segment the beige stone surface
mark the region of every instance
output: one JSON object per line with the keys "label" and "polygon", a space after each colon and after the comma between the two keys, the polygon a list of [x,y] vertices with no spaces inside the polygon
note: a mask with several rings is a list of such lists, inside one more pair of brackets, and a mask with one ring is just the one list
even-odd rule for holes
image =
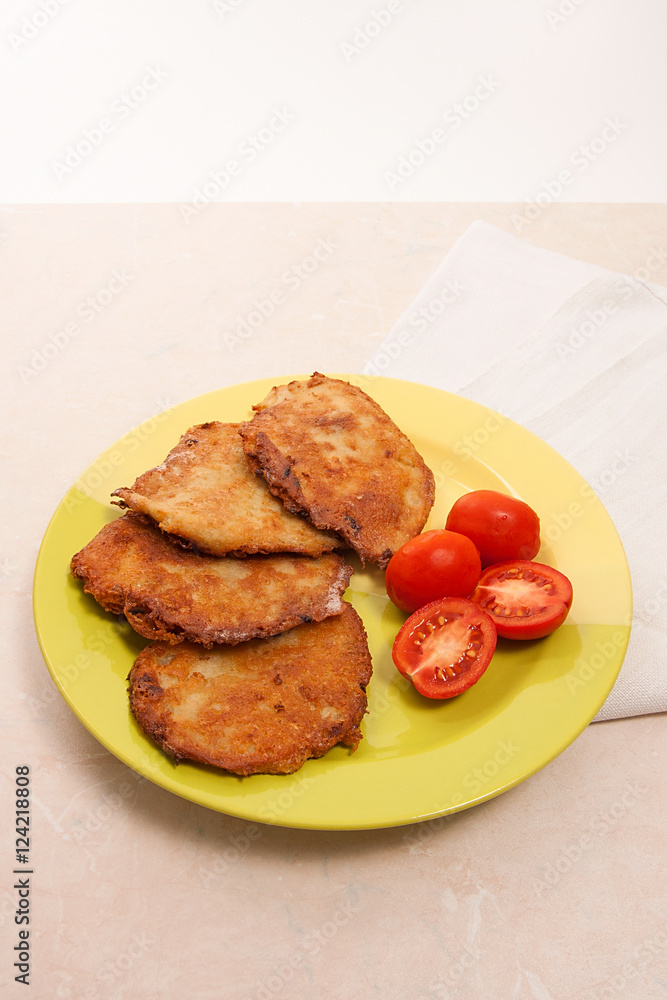
{"label": "beige stone surface", "polygon": [[[17,889],[12,889],[14,767],[27,762],[33,771],[32,993],[33,997],[117,1000],[244,1000],[248,998],[453,998],[501,1000],[656,1000],[667,995],[667,915],[665,875],[665,723],[660,715],[592,725],[554,761],[511,792],[442,821],[387,830],[339,833],[297,831],[247,823],[187,802],[137,776],[102,747],[60,699],[43,663],[32,624],[31,585],[35,557],[49,518],[66,489],[103,449],[151,415],[192,396],[245,380],[301,372],[359,370],[456,240],[478,218],[513,232],[525,206],[480,204],[217,204],[186,220],[179,206],[16,206],[0,211],[3,374],[3,527],[0,562],[4,647],[2,808],[3,878],[0,915],[5,937],[1,996],[26,996],[11,967]],[[550,205],[518,234],[528,242],[632,274],[666,241],[666,205]],[[667,285],[667,260],[651,277]]]}

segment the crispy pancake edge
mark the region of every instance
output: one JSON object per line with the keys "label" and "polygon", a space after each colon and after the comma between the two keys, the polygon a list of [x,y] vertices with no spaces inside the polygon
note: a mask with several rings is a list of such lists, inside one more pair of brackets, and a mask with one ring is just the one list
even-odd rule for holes
{"label": "crispy pancake edge", "polygon": [[[345,725],[337,724],[338,732],[327,732],[326,727],[306,745],[298,740],[288,751],[274,757],[256,755],[240,754],[231,748],[208,751],[185,740],[175,738],[168,710],[162,709],[160,704],[164,691],[151,661],[153,657],[159,657],[161,650],[173,652],[173,648],[157,642],[148,646],[139,655],[128,676],[130,707],[140,729],[177,763],[186,760],[215,767],[242,776],[254,774],[291,774],[298,770],[307,760],[321,757],[339,742],[355,750],[362,738],[360,724],[368,709],[366,689],[372,674],[372,664],[363,622],[351,605],[346,605],[344,614],[334,620],[345,624],[348,634],[345,643],[346,648],[352,646],[352,655],[357,665],[356,676],[350,680],[351,692],[345,706],[348,718]],[[324,623],[300,626],[305,629],[317,628]],[[256,717],[249,715],[248,724],[254,722]]]}
{"label": "crispy pancake edge", "polygon": [[[287,552],[315,557],[327,552],[343,549],[345,545],[344,541],[331,533],[323,533],[300,511],[290,509],[289,514],[298,515],[304,530],[299,541],[289,523],[285,523],[285,532],[292,536],[284,543],[264,543],[258,539],[241,546],[216,546],[200,537],[191,538],[184,532],[165,527],[166,522],[156,515],[157,502],[150,486],[148,495],[142,492],[157,473],[164,472],[177,478],[185,473],[171,472],[172,468],[182,462],[188,463],[191,456],[188,441],[199,432],[219,429],[226,431],[233,429],[240,433],[241,423],[214,420],[191,426],[181,436],[160,465],[147,470],[136,479],[132,487],[120,487],[111,493],[112,503],[123,509],[130,509],[150,518],[155,524],[185,547],[189,547],[208,555],[242,557],[246,555],[271,554],[278,552]],[[263,490],[266,485],[263,477],[259,476]],[[257,473],[252,464],[248,463],[250,469]],[[239,444],[242,448],[242,441],[239,435]]]}
{"label": "crispy pancake edge", "polygon": [[[398,546],[388,547],[382,551],[372,550],[358,540],[359,523],[346,514],[333,519],[327,510],[317,504],[306,500],[289,458],[272,441],[269,433],[260,428],[262,415],[271,409],[274,404],[267,401],[278,387],[274,387],[262,402],[253,406],[257,412],[254,418],[241,424],[240,432],[246,454],[256,472],[263,475],[271,491],[282,500],[288,510],[308,517],[316,527],[337,532],[357,553],[363,561],[375,562],[384,570]],[[388,422],[401,443],[408,446],[416,461],[414,467],[422,475],[423,516],[416,520],[414,532],[406,533],[402,544],[421,531],[427,520],[435,499],[435,477],[413,444],[375,400],[358,387],[338,379],[331,379],[316,371],[309,380],[294,380],[287,384],[311,387],[327,383],[338,383],[362,397],[384,422]]]}
{"label": "crispy pancake edge", "polygon": [[[327,592],[318,594],[320,600],[295,608],[286,607],[281,617],[269,623],[261,623],[253,628],[231,627],[213,627],[204,613],[196,614],[190,611],[186,622],[176,609],[166,608],[155,589],[148,592],[118,586],[99,564],[101,559],[93,561],[87,558],[88,547],[94,542],[105,544],[105,535],[111,536],[123,520],[145,526],[158,535],[157,557],[163,548],[167,552],[173,545],[169,537],[158,531],[148,518],[131,511],[122,517],[104,526],[92,540],[71,558],[70,568],[72,575],[82,581],[84,591],[89,594],[107,611],[114,614],[123,614],[134,630],[147,639],[175,644],[185,640],[200,643],[208,649],[217,643],[234,645],[247,640],[275,635],[303,624],[304,620],[319,621],[331,616],[343,613],[346,605],[342,598],[353,571],[341,556],[331,553],[318,558],[334,562],[335,574],[331,574]],[[207,560],[226,557],[199,556],[189,552],[187,558]],[[246,560],[261,559],[264,564],[273,558],[269,556],[248,556]],[[281,561],[290,554],[278,554],[275,558]],[[295,559],[310,560],[308,556],[294,555]],[[112,556],[113,541],[109,542]],[[335,605],[332,600],[335,595],[337,599]]]}

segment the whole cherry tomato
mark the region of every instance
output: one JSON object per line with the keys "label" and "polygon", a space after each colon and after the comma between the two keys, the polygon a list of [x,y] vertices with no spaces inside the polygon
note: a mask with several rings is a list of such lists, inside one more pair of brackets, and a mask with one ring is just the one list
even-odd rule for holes
{"label": "whole cherry tomato", "polygon": [[479,551],[483,567],[511,559],[531,560],[540,549],[540,524],[538,516],[527,503],[515,498],[492,490],[477,490],[465,494],[454,503],[447,518],[446,528],[462,534],[471,539]]}
{"label": "whole cherry tomato", "polygon": [[438,598],[449,597],[467,597],[473,590],[479,578],[481,570],[480,556],[474,544],[464,535],[445,529],[433,529],[416,536],[403,545],[392,557],[387,567],[385,581],[388,594],[393,603],[402,610],[411,612]]}

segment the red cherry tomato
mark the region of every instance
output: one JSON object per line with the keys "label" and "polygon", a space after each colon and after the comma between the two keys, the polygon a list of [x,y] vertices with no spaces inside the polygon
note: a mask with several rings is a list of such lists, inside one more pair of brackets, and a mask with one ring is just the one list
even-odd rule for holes
{"label": "red cherry tomato", "polygon": [[566,576],[552,567],[531,561],[514,560],[491,566],[484,570],[471,599],[488,613],[496,625],[498,635],[504,638],[525,640],[541,638],[554,632],[564,621],[571,606],[573,597],[572,585]]}
{"label": "red cherry tomato", "polygon": [[392,651],[393,660],[398,670],[411,679],[417,691],[428,698],[443,699],[458,695],[478,681],[487,668],[496,646],[496,628],[489,615],[471,601],[463,598],[446,598],[430,603],[410,616],[398,633]]}
{"label": "red cherry tomato", "polygon": [[462,534],[471,539],[479,551],[483,567],[511,559],[531,560],[540,549],[540,523],[537,515],[528,504],[510,496],[491,490],[477,490],[464,495],[455,502],[451,509],[446,522],[446,528]]}
{"label": "red cherry tomato", "polygon": [[424,532],[405,543],[392,557],[387,567],[385,579],[388,594],[393,603],[402,610],[411,612],[438,598],[445,597],[467,597],[475,587],[481,572],[480,556],[474,544],[466,537],[458,533],[442,529],[435,529]]}

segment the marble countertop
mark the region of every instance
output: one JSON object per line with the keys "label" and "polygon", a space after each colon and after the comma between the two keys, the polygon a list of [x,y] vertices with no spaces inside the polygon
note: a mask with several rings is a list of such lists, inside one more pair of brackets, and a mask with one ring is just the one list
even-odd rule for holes
{"label": "marble countertop", "polygon": [[[358,204],[209,204],[193,215],[177,205],[13,206],[0,212],[0,280],[5,308],[2,443],[6,466],[0,576],[5,641],[2,794],[4,879],[0,902],[3,939],[2,997],[26,996],[11,967],[21,925],[15,923],[13,790],[17,765],[31,768],[32,808],[30,898],[31,996],[69,1000],[213,1000],[347,998],[538,1000],[650,1000],[667,997],[667,933],[664,766],[667,732],[661,714],[594,724],[549,765],[507,793],[442,821],[363,832],[306,831],[248,823],[183,800],[136,774],[107,751],[80,723],[55,689],[40,653],[32,622],[31,589],[35,558],[49,519],[66,490],[101,451],[146,419],[192,396],[246,380],[309,371],[359,371],[467,225],[481,218],[514,233],[519,206],[504,204]],[[632,274],[654,252],[653,282],[667,285],[666,206],[551,204],[517,234],[530,243]]]}

